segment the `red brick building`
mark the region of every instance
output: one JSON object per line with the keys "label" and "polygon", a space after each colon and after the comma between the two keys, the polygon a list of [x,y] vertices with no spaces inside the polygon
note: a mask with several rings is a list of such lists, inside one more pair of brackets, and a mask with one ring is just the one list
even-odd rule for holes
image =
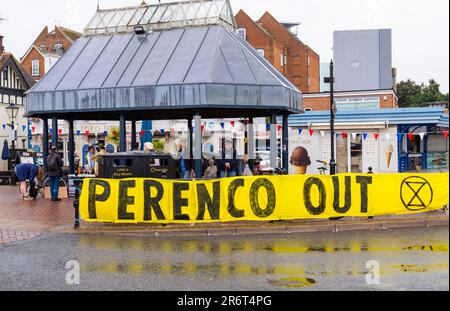
{"label": "red brick building", "polygon": [[72,30],[62,27],[55,26],[53,31],[49,32],[47,25],[33,43],[21,59],[22,65],[26,72],[36,80],[40,80],[45,74],[58,60],[82,34]]}
{"label": "red brick building", "polygon": [[[396,93],[392,88],[387,90],[350,91],[348,92],[335,92],[334,96],[336,105],[339,110],[375,109],[394,108],[398,108],[398,98]],[[330,92],[323,92],[321,93],[315,93],[303,94],[303,98],[304,110],[309,111],[330,110]]]}
{"label": "red brick building", "polygon": [[276,20],[271,14],[267,12],[257,21],[253,20],[241,9],[235,17],[239,33],[261,54],[279,71],[285,75],[298,89],[304,93],[320,92],[320,56],[305,44],[294,34],[289,30],[286,24],[283,24]]}

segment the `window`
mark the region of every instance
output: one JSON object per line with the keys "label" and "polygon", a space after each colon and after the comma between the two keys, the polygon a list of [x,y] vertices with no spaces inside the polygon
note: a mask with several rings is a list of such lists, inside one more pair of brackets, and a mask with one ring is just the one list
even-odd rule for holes
{"label": "window", "polygon": [[286,66],[287,64],[287,55],[284,55],[282,52],[280,55],[280,65],[282,66]]}
{"label": "window", "polygon": [[259,54],[263,57],[265,56],[265,50],[263,49],[256,49],[256,50],[258,53]]}
{"label": "window", "polygon": [[246,29],[244,28],[239,28],[237,31],[238,35],[244,39],[246,40]]}
{"label": "window", "polygon": [[8,67],[5,67],[3,71],[3,77],[5,84],[8,80]]}
{"label": "window", "polygon": [[304,108],[304,110],[305,112],[312,111],[314,110],[311,108]]}
{"label": "window", "polygon": [[39,60],[37,59],[33,59],[32,62],[32,76],[39,76]]}

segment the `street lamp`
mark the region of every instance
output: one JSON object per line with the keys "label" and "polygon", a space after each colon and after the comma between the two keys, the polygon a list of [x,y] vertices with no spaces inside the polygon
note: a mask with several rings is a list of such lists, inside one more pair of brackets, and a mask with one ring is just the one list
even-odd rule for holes
{"label": "street lamp", "polygon": [[336,169],[335,148],[335,138],[336,140],[335,131],[335,119],[337,111],[334,99],[334,81],[335,83],[334,74],[334,67],[333,60],[331,60],[330,65],[330,77],[325,77],[323,82],[330,84],[330,121],[331,143],[331,148],[330,171],[330,175],[336,175]]}
{"label": "street lamp", "polygon": [[15,132],[15,126],[14,121],[17,117],[19,111],[19,107],[12,103],[10,103],[10,105],[5,108],[7,112],[8,117],[10,118],[11,122],[9,125],[13,132],[12,147],[11,149],[14,155],[15,152],[15,141],[16,137]]}

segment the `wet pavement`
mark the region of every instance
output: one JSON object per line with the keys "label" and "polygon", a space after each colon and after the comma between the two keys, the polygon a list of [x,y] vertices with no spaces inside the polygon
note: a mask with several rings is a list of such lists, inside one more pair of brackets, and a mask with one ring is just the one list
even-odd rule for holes
{"label": "wet pavement", "polygon": [[33,201],[25,201],[20,199],[19,191],[17,186],[0,186],[0,244],[30,239],[47,232],[73,224],[74,213],[71,200],[63,200],[60,202],[51,202],[50,200],[39,197]]}
{"label": "wet pavement", "polygon": [[[120,236],[113,234],[74,234],[51,233],[26,241],[0,245],[0,290],[195,290],[199,291],[222,290],[378,290],[449,290],[449,226],[445,227],[328,233],[306,233],[283,236],[207,237],[186,237]],[[80,285],[66,285],[66,263],[71,260],[77,260],[80,266]],[[374,280],[368,272],[379,264],[379,284],[368,284],[366,279]]]}

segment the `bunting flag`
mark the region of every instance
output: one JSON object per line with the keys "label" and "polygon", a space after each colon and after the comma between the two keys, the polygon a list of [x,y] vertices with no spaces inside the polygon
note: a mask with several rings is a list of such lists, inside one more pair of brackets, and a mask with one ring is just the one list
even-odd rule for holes
{"label": "bunting flag", "polygon": [[34,134],[36,130],[36,127],[33,126],[32,128],[31,126],[32,134]]}
{"label": "bunting flag", "polygon": [[323,138],[325,136],[325,132],[324,131],[320,131],[320,134]]}
{"label": "bunting flag", "polygon": [[363,133],[363,137],[364,141],[367,139],[368,135],[368,133]]}
{"label": "bunting flag", "polygon": [[301,128],[298,129],[298,134],[301,135],[303,131],[303,129]]}
{"label": "bunting flag", "polygon": [[345,139],[347,138],[347,134],[348,133],[344,132],[341,134],[344,140]]}
{"label": "bunting flag", "polygon": [[266,125],[266,130],[269,131],[270,131],[271,126],[268,122]]}
{"label": "bunting flag", "polygon": [[386,133],[388,134],[385,134],[385,136],[386,140],[390,140],[390,134]]}
{"label": "bunting flag", "polygon": [[28,126],[24,125],[22,127],[23,131],[25,131],[27,127]]}
{"label": "bunting flag", "polygon": [[356,140],[358,134],[356,133],[352,133],[351,136],[352,134],[352,139],[355,140]]}
{"label": "bunting flag", "polygon": [[309,132],[310,136],[313,136],[314,132],[314,130],[310,129]]}
{"label": "bunting flag", "polygon": [[407,134],[410,141],[414,140],[413,139],[413,133],[409,133]]}
{"label": "bunting flag", "polygon": [[282,126],[280,125],[277,126],[277,131],[280,132],[282,128]]}
{"label": "bunting flag", "polygon": [[161,129],[160,131],[162,135],[165,135],[165,129]]}
{"label": "bunting flag", "polygon": [[6,128],[6,124],[2,124],[3,130],[7,129]]}
{"label": "bunting flag", "polygon": [[88,130],[85,131],[86,136],[89,136],[90,135],[90,131]]}
{"label": "bunting flag", "polygon": [[403,137],[404,134],[400,133],[398,133],[397,136],[398,141],[402,141]]}
{"label": "bunting flag", "polygon": [[103,134],[105,138],[106,137],[108,136],[108,131],[105,130]]}
{"label": "bunting flag", "polygon": [[62,135],[63,130],[62,129],[58,129],[58,134],[61,135]]}
{"label": "bunting flag", "polygon": [[223,122],[221,122],[220,125],[222,129],[225,129],[225,123]]}
{"label": "bunting flag", "polygon": [[419,135],[422,141],[423,139],[424,141],[425,134],[426,133],[419,133]]}
{"label": "bunting flag", "polygon": [[76,131],[77,136],[80,136],[81,135],[81,131],[79,130]]}
{"label": "bunting flag", "polygon": [[449,132],[447,131],[442,132],[444,133],[445,140],[446,139],[447,139],[449,135]]}
{"label": "bunting flag", "polygon": [[203,132],[205,128],[205,125],[203,124],[201,124],[201,131]]}
{"label": "bunting flag", "polygon": [[50,135],[52,135],[53,131],[53,129],[51,127],[49,130]]}
{"label": "bunting flag", "polygon": [[171,128],[170,130],[171,136],[175,136],[175,128]]}
{"label": "bunting flag", "polygon": [[234,127],[235,125],[235,121],[230,121],[231,126]]}
{"label": "bunting flag", "polygon": [[141,130],[140,134],[141,134],[142,137],[145,136],[145,130]]}
{"label": "bunting flag", "polygon": [[374,133],[374,136],[375,140],[378,140],[379,136],[379,133]]}

